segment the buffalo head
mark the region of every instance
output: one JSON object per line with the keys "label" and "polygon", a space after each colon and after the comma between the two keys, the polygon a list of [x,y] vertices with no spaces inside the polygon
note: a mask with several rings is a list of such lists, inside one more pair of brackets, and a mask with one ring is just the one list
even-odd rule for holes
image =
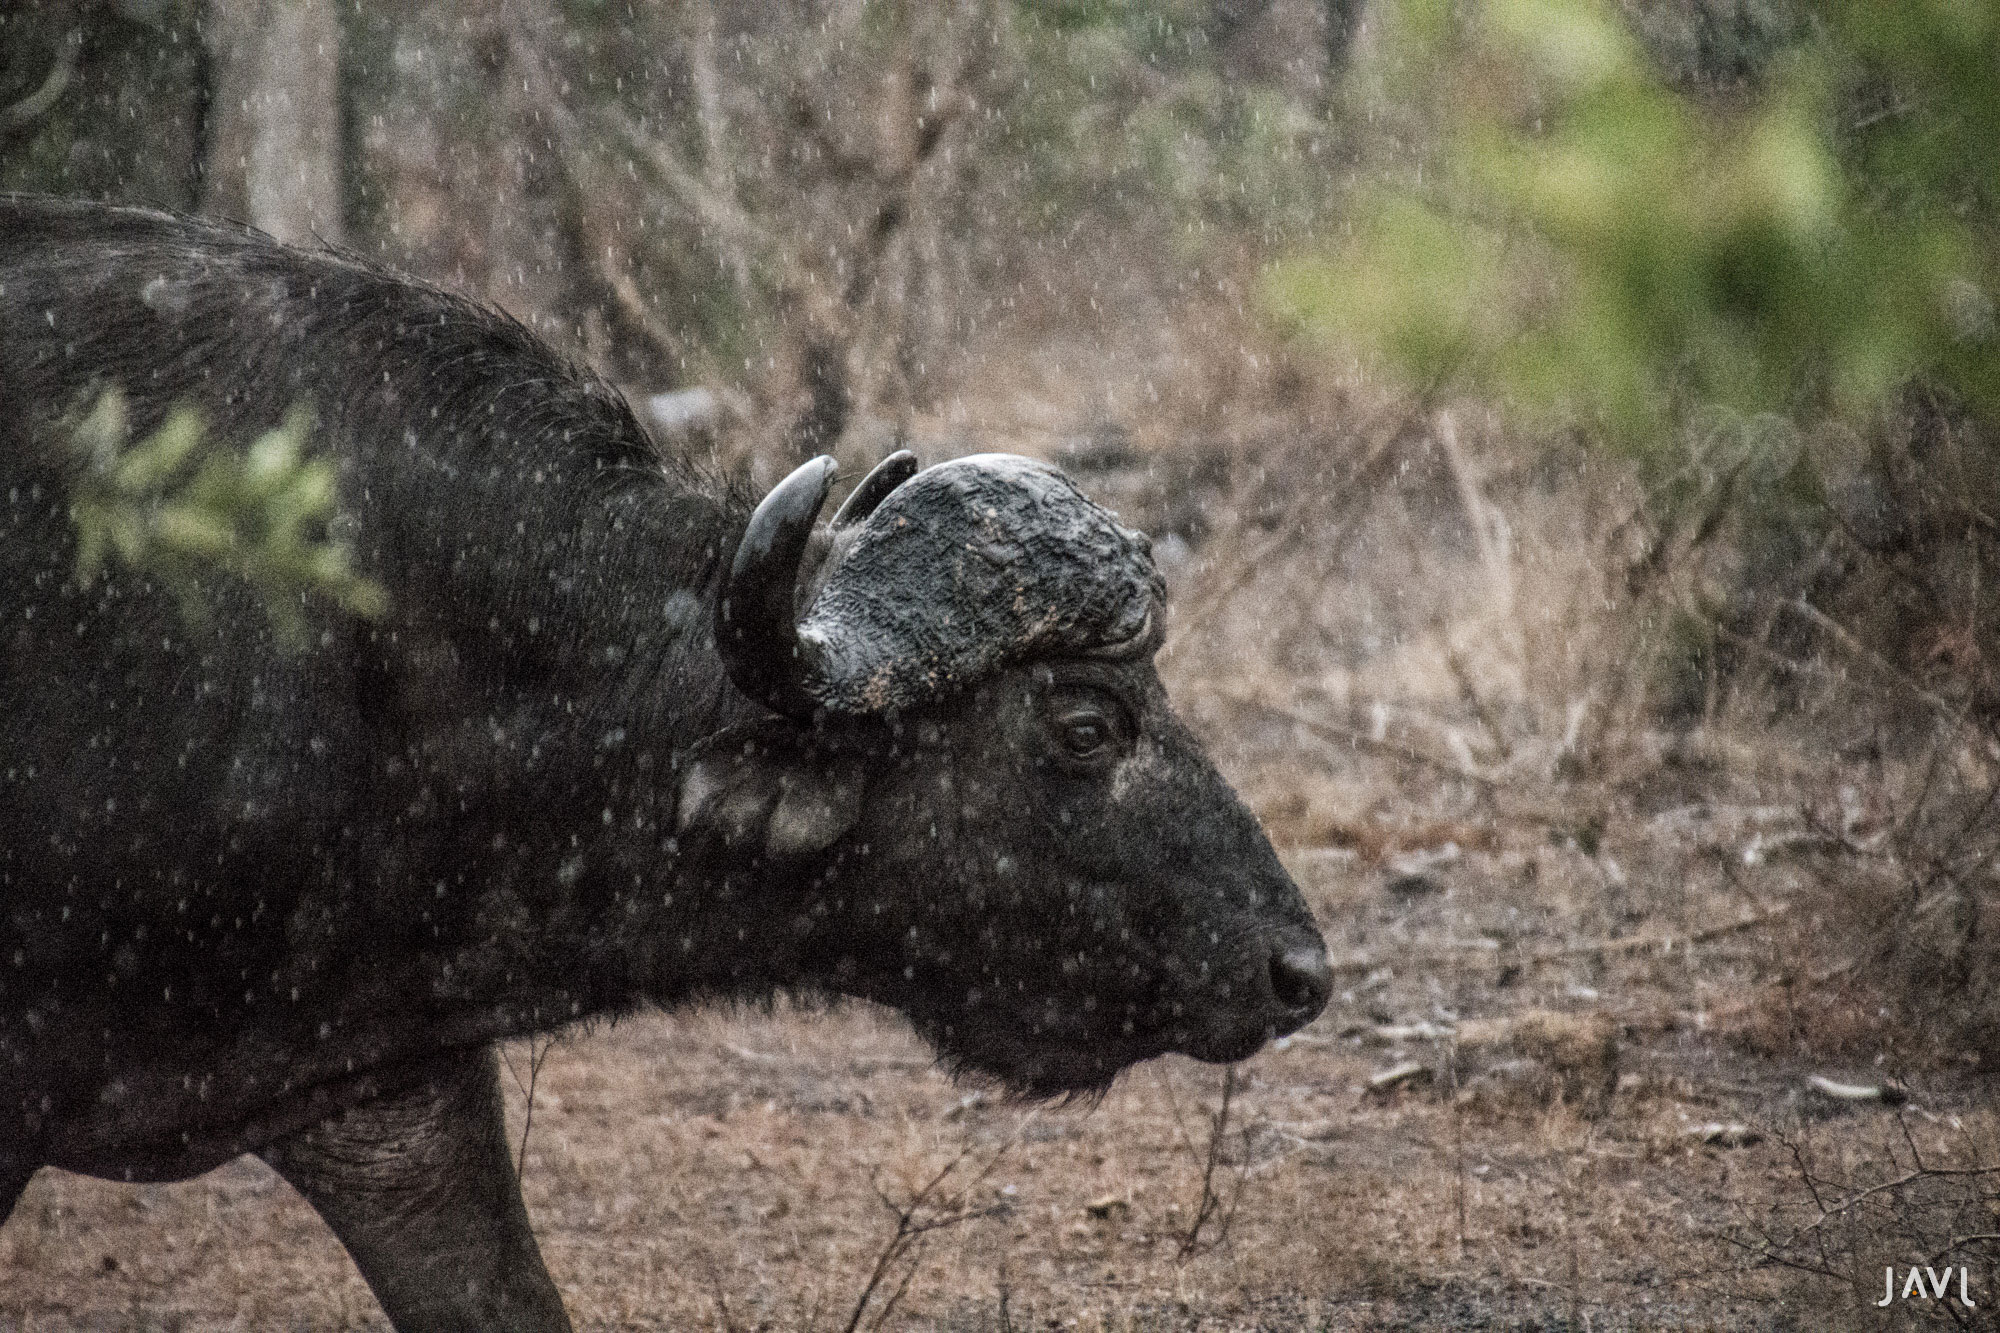
{"label": "buffalo head", "polygon": [[1257,825],[1173,712],[1154,668],[1164,594],[1144,536],[1123,527],[1053,468],[1018,456],[978,455],[920,471],[901,453],[871,472],[835,516],[823,559],[802,579],[815,520],[834,477],[831,459],[811,461],[778,485],[757,509],[729,568],[716,610],[716,639],[733,683],[779,715],[714,737],[686,769],[677,816],[683,832],[702,828],[789,870],[799,891],[773,898],[767,946],[813,984],[901,1008],[950,1060],[1037,1095],[1100,1088],[1127,1064],[1173,1050],[1211,1061],[1235,1061],[1317,1017],[1330,994],[1328,960],[1309,911]]}

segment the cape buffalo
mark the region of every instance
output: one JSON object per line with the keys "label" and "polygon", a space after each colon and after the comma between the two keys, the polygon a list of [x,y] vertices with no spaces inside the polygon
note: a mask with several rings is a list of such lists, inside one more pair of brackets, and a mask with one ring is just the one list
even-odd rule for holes
{"label": "cape buffalo", "polygon": [[[0,196],[0,716],[0,1219],[41,1165],[128,1181],[182,1179],[256,1152],[318,1208],[400,1329],[566,1328],[504,1146],[491,1043],[641,1006],[790,993],[861,997],[901,1009],[947,1061],[1035,1097],[1104,1087],[1126,1065],[1168,1051],[1231,1062],[1316,1017],[1329,995],[1329,965],[1310,914],[1259,829],[1170,709],[1153,667],[1163,595],[1146,542],[1041,463],[987,454],[919,470],[906,453],[881,463],[816,535],[833,461],[808,461],[755,504],[650,444],[618,393],[503,315],[339,252],[290,249],[247,229],[143,210]],[[136,436],[192,403],[220,438],[241,441],[309,404],[316,448],[339,467],[334,536],[392,601],[374,620],[315,603],[306,648],[281,642],[259,594],[219,565],[198,579],[206,614],[189,617],[140,565],[78,571],[73,423],[107,385],[124,392]]]}

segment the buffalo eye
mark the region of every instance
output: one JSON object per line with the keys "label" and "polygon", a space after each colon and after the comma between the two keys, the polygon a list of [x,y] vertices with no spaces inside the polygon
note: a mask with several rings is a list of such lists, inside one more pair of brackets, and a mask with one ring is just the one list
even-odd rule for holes
{"label": "buffalo eye", "polygon": [[1111,742],[1112,734],[1108,720],[1094,712],[1077,712],[1063,719],[1062,741],[1067,751],[1076,758],[1091,758]]}
{"label": "buffalo eye", "polygon": [[1059,758],[1070,763],[1092,766],[1115,757],[1125,748],[1131,730],[1123,711],[1115,700],[1101,691],[1089,688],[1058,689],[1047,702],[1044,714],[1045,724]]}

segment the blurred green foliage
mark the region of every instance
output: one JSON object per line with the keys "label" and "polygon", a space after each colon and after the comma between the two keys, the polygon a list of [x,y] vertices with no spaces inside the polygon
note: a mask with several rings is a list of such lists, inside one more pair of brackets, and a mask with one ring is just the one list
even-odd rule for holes
{"label": "blurred green foliage", "polygon": [[335,469],[331,461],[307,457],[311,414],[296,406],[281,425],[260,435],[240,454],[216,447],[198,411],[180,407],[144,440],[131,441],[123,395],[107,388],[69,433],[81,470],[72,484],[71,515],[78,532],[77,581],[87,586],[113,556],[134,572],[157,580],[174,593],[191,627],[206,625],[210,607],[202,582],[219,570],[238,577],[254,591],[280,644],[297,651],[309,643],[306,595],[322,596],[344,610],[367,619],[381,617],[389,606],[384,589],[353,571],[345,544],[319,536],[336,506]]}
{"label": "blurred green foliage", "polygon": [[1355,348],[1430,394],[1475,387],[1539,423],[1580,424],[1664,474],[1681,464],[1687,424],[1698,410],[1781,414],[1803,421],[1858,417],[1882,407],[1898,387],[1921,378],[1987,418],[2000,414],[2000,367],[1992,295],[2000,269],[2000,8],[1979,0],[1832,0],[1799,10],[1797,23],[1759,22],[1746,40],[1763,48],[1720,80],[1692,86],[1664,71],[1610,0],[1404,0],[1379,11],[1410,101],[1436,109],[1436,146],[1418,163],[1394,163],[1398,179],[1359,193],[1342,245],[1276,265],[1265,296],[1289,320]]}

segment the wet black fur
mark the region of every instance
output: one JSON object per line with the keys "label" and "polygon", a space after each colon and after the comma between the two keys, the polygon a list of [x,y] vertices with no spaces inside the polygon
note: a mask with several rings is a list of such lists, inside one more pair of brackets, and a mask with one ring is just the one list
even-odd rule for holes
{"label": "wet black fur", "polygon": [[[654,449],[617,393],[500,314],[337,253],[292,251],[245,230],[149,212],[0,197],[0,941],[0,1219],[39,1165],[128,1179],[181,1178],[257,1150],[309,1195],[348,1245],[401,1328],[563,1326],[495,1138],[490,1042],[636,1007],[799,990],[871,998],[903,1009],[949,1060],[1039,1096],[1102,1088],[1123,1065],[1169,1049],[1231,1059],[1315,1014],[1325,995],[1273,998],[1272,950],[1320,948],[1308,914],[1257,829],[1169,710],[1149,662],[1023,664],[923,713],[800,724],[773,717],[731,687],[710,634],[716,585],[748,518],[746,499]],[[242,442],[305,401],[341,474],[339,535],[394,603],[374,624],[314,607],[315,645],[287,653],[252,596],[222,573],[208,580],[209,619],[194,628],[165,591],[119,567],[79,585],[61,421],[115,383],[144,435],[178,402],[199,404],[220,439]],[[1064,764],[1048,736],[1048,700],[1063,689],[1096,691],[1130,713],[1123,776]]]}

